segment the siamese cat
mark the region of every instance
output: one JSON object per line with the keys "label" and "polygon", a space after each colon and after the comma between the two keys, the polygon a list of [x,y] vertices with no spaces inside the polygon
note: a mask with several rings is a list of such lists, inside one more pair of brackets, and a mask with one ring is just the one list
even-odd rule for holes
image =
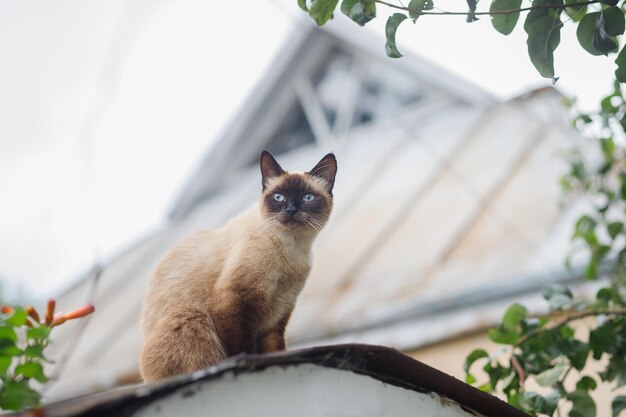
{"label": "siamese cat", "polygon": [[227,357],[241,353],[261,353],[285,350],[285,328],[311,268],[311,247],[314,239],[327,222],[333,205],[332,193],[337,167],[334,154],[325,155],[310,172],[285,172],[269,152],[263,151],[260,160],[262,191],[259,202],[232,219],[219,229],[202,231],[186,239],[167,254],[154,273],[143,305],[142,324],[144,343],[141,355],[141,374],[145,382],[206,368]]}

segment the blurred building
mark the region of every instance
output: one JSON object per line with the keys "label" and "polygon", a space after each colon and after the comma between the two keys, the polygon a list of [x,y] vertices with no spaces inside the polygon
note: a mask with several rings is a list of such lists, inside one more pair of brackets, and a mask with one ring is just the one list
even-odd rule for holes
{"label": "blurred building", "polygon": [[316,243],[314,268],[287,330],[291,348],[349,342],[387,345],[405,352],[432,366],[461,378],[463,357],[478,344],[486,346],[485,329],[499,320],[504,308],[515,300],[536,308],[540,302],[539,289],[547,283],[577,279],[565,273],[562,266],[568,251],[573,213],[559,207],[558,177],[564,167],[557,154],[569,147],[572,136],[560,96],[551,87],[537,90],[507,102],[500,102],[464,80],[414,56],[391,61],[367,32],[339,25],[325,31],[306,24],[293,34],[260,84],[177,197],[167,224],[108,263],[97,281],[88,276],[59,297],[59,305],[72,306],[90,301],[98,308],[81,333],[76,333],[77,322],[56,329],[51,357],[68,358],[60,377],[47,394],[51,397],[63,397],[138,380],[138,360],[141,343],[139,320],[142,301],[152,272],[161,257],[174,244],[195,231],[219,226],[257,199],[260,193],[259,154],[264,148],[273,152],[286,170],[310,170],[324,153],[334,150],[339,166],[335,189],[335,212]]}

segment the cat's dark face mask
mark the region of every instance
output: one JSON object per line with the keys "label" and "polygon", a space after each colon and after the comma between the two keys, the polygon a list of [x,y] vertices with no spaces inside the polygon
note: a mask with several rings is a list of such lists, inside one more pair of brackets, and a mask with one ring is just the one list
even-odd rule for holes
{"label": "cat's dark face mask", "polygon": [[263,194],[261,200],[261,208],[264,215],[291,229],[296,228],[309,229],[319,231],[326,224],[332,208],[332,191],[336,170],[336,160],[332,154],[327,155],[310,171],[306,173],[289,173],[283,170],[269,153],[264,152],[261,157],[261,170],[263,177]]}
{"label": "cat's dark face mask", "polygon": [[318,189],[310,184],[311,180],[303,174],[286,174],[284,178],[264,194],[265,212],[286,226],[293,227],[311,228],[319,231],[325,224],[330,213],[331,203],[328,195],[323,189]]}

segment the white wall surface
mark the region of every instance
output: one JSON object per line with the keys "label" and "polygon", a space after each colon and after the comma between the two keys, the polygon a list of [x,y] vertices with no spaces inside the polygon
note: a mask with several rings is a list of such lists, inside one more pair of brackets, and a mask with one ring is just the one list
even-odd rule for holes
{"label": "white wall surface", "polygon": [[135,413],[136,417],[176,416],[197,417],[247,417],[251,416],[266,417],[458,417],[467,417],[473,415],[460,408],[457,403],[433,393],[421,393],[386,384],[373,378],[348,371],[308,364],[287,366],[274,366],[265,370],[237,375],[230,373],[211,381],[196,383],[156,401]]}

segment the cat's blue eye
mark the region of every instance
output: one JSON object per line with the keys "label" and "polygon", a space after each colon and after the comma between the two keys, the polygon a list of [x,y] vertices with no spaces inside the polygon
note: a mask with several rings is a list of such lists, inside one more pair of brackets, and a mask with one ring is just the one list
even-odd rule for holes
{"label": "cat's blue eye", "polygon": [[275,201],[281,202],[285,201],[285,196],[283,194],[279,193],[274,193],[273,197]]}
{"label": "cat's blue eye", "polygon": [[310,201],[312,201],[314,199],[314,195],[309,193],[310,194],[306,194],[303,196],[303,200],[307,202]]}

